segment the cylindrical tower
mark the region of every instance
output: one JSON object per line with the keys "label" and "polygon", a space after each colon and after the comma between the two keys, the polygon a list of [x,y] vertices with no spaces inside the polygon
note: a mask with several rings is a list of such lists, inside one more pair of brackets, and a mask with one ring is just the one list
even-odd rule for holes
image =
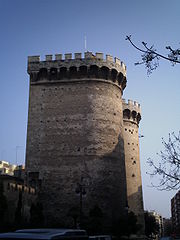
{"label": "cylindrical tower", "polygon": [[141,231],[143,234],[144,228],[144,215],[143,202],[142,189],[141,172],[140,167],[139,144],[139,132],[138,134],[139,123],[141,119],[141,113],[140,104],[134,101],[130,100],[129,99],[127,104],[123,98],[123,117],[124,139],[125,159],[126,173],[127,191],[127,195],[129,210],[130,211],[134,212],[134,213],[137,217],[138,223],[142,225]]}
{"label": "cylindrical tower", "polygon": [[[103,224],[104,228],[109,227],[124,213],[127,201],[126,196],[125,165],[123,135],[123,125],[122,92],[126,85],[126,69],[124,64],[117,58],[113,59],[109,54],[104,61],[103,54],[97,52],[95,56],[90,52],[86,52],[84,58],[81,57],[81,53],[75,53],[75,58],[72,60],[72,54],[65,54],[65,59],[62,59],[62,54],[57,54],[54,61],[51,55],[46,55],[46,61],[40,61],[40,56],[28,57],[28,72],[30,76],[29,110],[28,121],[26,159],[26,170],[27,180],[29,183],[39,185],[39,200],[43,203],[43,207],[47,225],[52,224],[70,226],[72,220],[71,215],[71,209],[80,209],[80,215],[83,213],[88,216],[90,210],[97,206],[101,209],[104,221]],[[77,185],[86,194],[77,195]]]}

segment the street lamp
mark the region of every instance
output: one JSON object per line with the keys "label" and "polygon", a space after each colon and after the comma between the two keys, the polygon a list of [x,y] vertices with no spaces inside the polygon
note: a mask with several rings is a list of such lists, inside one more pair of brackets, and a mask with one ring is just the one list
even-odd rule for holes
{"label": "street lamp", "polygon": [[85,196],[86,192],[85,185],[83,183],[83,177],[81,177],[81,179],[80,183],[78,183],[75,191],[78,195],[79,193],[80,200],[79,198],[80,203],[79,201],[80,206],[80,210],[79,208],[80,214],[79,212],[80,216],[79,214],[80,222],[80,226],[81,228],[82,220],[82,198],[84,194]]}
{"label": "street lamp", "polygon": [[23,148],[23,146],[16,146],[16,165],[18,165],[18,161],[17,163],[18,157],[18,149]]}

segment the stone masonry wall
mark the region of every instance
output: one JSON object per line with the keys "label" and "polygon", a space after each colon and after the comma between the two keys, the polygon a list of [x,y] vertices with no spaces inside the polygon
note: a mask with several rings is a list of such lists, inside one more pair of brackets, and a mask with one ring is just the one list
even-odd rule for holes
{"label": "stone masonry wall", "polygon": [[126,184],[124,154],[123,129],[123,115],[121,95],[126,82],[124,73],[121,66],[111,61],[99,59],[99,55],[95,58],[88,58],[82,61],[70,59],[40,62],[37,59],[29,61],[28,70],[31,80],[30,85],[29,108],[27,140],[26,165],[26,173],[28,181],[31,181],[30,174],[36,176],[41,184],[39,197],[43,204],[47,223],[59,223],[70,226],[71,220],[68,215],[68,211],[73,207],[79,207],[79,197],[75,191],[78,183],[82,181],[86,190],[86,196],[83,198],[82,209],[86,214],[97,204],[101,209],[103,213],[104,227],[111,227],[114,220],[116,220],[124,213],[126,204]]}
{"label": "stone masonry wall", "polygon": [[30,218],[30,212],[31,204],[36,202],[36,192],[34,188],[28,187],[24,185],[23,180],[13,176],[5,175],[0,175],[0,182],[2,182],[4,191],[4,195],[6,196],[8,208],[5,217],[6,217],[6,221],[12,224],[14,224],[15,218],[15,214],[17,207],[20,195],[21,193],[22,197],[22,207],[21,211],[23,220],[24,222],[28,222]]}
{"label": "stone masonry wall", "polygon": [[140,105],[136,102],[129,100],[127,104],[124,99],[123,101],[123,118],[124,138],[125,158],[126,172],[127,190],[127,194],[129,210],[130,211],[134,212],[137,217],[138,221],[138,223],[142,225],[141,233],[142,232],[143,234],[144,228],[144,211],[143,206],[142,189],[141,174],[140,167],[139,144],[139,134],[138,132],[139,122],[141,118],[141,114]]}

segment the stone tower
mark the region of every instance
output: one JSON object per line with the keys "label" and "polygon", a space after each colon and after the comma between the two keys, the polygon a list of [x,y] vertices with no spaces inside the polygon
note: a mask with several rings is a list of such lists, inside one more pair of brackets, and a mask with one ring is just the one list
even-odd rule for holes
{"label": "stone tower", "polygon": [[[107,55],[105,61],[102,54],[97,52],[95,56],[90,52],[86,52],[83,59],[81,53],[75,53],[74,59],[72,59],[72,54],[65,54],[64,60],[61,54],[56,54],[54,61],[51,55],[46,55],[45,61],[41,61],[39,56],[28,57],[28,71],[30,79],[29,106],[26,157],[26,169],[27,181],[33,185],[39,186],[39,199],[42,203],[47,224],[59,224],[67,226],[72,226],[72,219],[69,213],[72,208],[80,209],[80,214],[88,215],[89,211],[96,206],[100,208],[103,214],[103,227],[107,229],[112,227],[113,222],[117,220],[125,211],[127,204],[124,148],[123,131],[124,131],[123,122],[122,93],[126,85],[126,66],[117,58]],[[76,192],[77,186],[87,194],[78,196]]]}
{"label": "stone tower", "polygon": [[125,160],[126,171],[127,193],[127,198],[128,202],[129,210],[130,211],[134,212],[137,217],[138,223],[142,225],[142,230],[144,227],[144,213],[143,206],[142,191],[142,187],[140,167],[139,144],[139,134],[138,130],[139,126],[139,123],[141,119],[141,113],[140,104],[134,101],[130,100],[129,99],[127,104],[123,98],[123,120],[124,138]]}

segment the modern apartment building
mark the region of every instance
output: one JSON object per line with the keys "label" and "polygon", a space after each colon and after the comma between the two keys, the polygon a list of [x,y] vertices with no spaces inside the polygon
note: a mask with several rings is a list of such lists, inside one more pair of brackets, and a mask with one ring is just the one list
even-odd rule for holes
{"label": "modern apartment building", "polygon": [[149,215],[151,215],[155,218],[157,225],[158,223],[159,229],[158,237],[162,237],[163,235],[163,220],[162,216],[153,210],[149,212]]}
{"label": "modern apartment building", "polygon": [[0,174],[3,174],[14,175],[14,170],[15,170],[17,166],[9,163],[10,162],[4,161],[1,160],[0,163]]}
{"label": "modern apartment building", "polygon": [[180,234],[180,189],[176,194],[171,200],[171,210],[172,218],[172,222],[174,233],[179,234]]}

